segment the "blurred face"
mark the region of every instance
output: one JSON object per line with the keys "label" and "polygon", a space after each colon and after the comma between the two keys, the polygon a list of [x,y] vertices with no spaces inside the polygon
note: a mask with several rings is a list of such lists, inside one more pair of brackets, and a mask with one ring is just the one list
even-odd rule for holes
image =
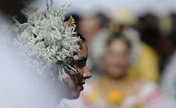
{"label": "blurred face", "polygon": [[110,76],[112,78],[120,78],[126,74],[128,68],[129,62],[129,48],[127,44],[121,39],[116,39],[112,41],[108,46],[104,56],[104,66],[105,70],[109,77]]}
{"label": "blurred face", "polygon": [[86,79],[91,77],[91,74],[88,69],[86,65],[87,57],[88,59],[88,53],[87,44],[88,43],[84,42],[81,47],[80,49],[81,50],[77,52],[77,54],[79,58],[79,60],[73,60],[71,64],[70,65],[76,69],[75,75],[74,75],[67,73],[70,77],[65,80],[67,81],[64,81],[60,82],[62,90],[62,92],[60,93],[64,93],[64,97],[70,99],[75,99],[79,97],[80,93],[84,88],[83,86],[85,83],[85,81]]}
{"label": "blurred face", "polygon": [[94,17],[83,18],[79,21],[78,25],[79,23],[79,28],[78,28],[80,33],[85,36],[85,37],[88,42],[92,39],[92,35],[93,36],[97,33],[100,28],[100,23],[97,17],[96,16]]}

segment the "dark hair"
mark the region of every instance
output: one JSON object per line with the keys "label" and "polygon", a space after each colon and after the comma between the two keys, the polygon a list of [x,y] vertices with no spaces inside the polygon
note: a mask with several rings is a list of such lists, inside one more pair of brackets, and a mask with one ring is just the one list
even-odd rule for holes
{"label": "dark hair", "polygon": [[129,40],[129,39],[126,38],[123,34],[119,33],[114,33],[116,34],[111,34],[106,43],[106,47],[107,46],[113,41],[116,39],[120,39],[124,41],[127,45],[130,49],[131,48],[131,44]]}
{"label": "dark hair", "polygon": [[83,42],[83,43],[87,41],[86,40],[79,32],[77,32],[77,36],[79,36]]}
{"label": "dark hair", "polygon": [[74,19],[76,24],[77,24],[75,29],[78,30],[79,26],[78,24],[81,18],[77,13],[74,13],[70,14],[66,16],[64,21],[68,21],[71,15]]}

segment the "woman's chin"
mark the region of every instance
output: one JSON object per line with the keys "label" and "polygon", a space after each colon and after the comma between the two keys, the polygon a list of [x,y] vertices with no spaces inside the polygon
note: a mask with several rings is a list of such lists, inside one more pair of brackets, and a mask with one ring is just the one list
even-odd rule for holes
{"label": "woman's chin", "polygon": [[71,95],[67,96],[66,99],[78,99],[80,95],[80,92],[72,92]]}

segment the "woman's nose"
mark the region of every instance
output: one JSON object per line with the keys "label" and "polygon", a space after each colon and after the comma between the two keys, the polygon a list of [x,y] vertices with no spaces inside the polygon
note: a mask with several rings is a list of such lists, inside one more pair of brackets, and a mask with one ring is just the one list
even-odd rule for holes
{"label": "woman's nose", "polygon": [[91,77],[92,75],[88,69],[87,66],[85,66],[83,71],[84,71],[83,73],[83,77],[86,78],[86,79]]}

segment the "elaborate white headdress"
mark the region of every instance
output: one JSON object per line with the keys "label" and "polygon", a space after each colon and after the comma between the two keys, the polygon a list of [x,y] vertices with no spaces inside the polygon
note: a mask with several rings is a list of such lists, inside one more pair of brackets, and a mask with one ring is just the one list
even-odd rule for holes
{"label": "elaborate white headdress", "polygon": [[49,5],[47,1],[47,10],[46,15],[40,15],[38,16],[35,12],[31,12],[25,9],[22,10],[22,14],[24,14],[27,18],[27,23],[20,24],[17,20],[16,23],[21,30],[21,33],[16,41],[16,43],[21,46],[19,46],[19,54],[26,58],[26,60],[27,64],[33,67],[37,68],[38,72],[43,75],[47,74],[46,72],[52,69],[51,73],[57,64],[58,68],[59,74],[59,80],[67,79],[65,78],[68,77],[68,76],[66,72],[67,70],[70,74],[74,74],[75,70],[74,68],[69,65],[73,59],[76,60],[78,59],[78,56],[74,54],[79,50],[79,46],[77,42],[81,43],[82,40],[77,36],[77,32],[75,32],[75,26],[76,28],[75,22],[72,16],[71,15],[68,21],[64,21],[65,19],[64,15],[70,6],[70,3],[67,7],[66,4],[61,6],[57,11],[56,13],[54,12],[53,5],[53,0],[51,0],[51,4]]}

